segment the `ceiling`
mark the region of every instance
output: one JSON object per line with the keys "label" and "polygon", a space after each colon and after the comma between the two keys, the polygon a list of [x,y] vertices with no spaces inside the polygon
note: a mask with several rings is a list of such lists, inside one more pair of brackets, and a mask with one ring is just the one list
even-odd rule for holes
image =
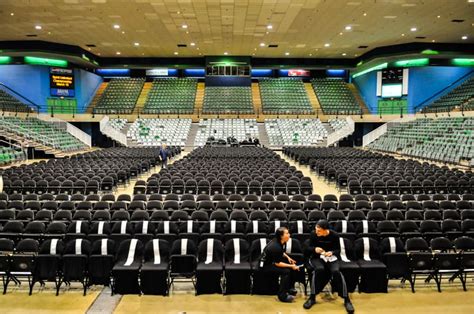
{"label": "ceiling", "polygon": [[[266,58],[280,57],[319,58],[355,58],[377,47],[415,42],[464,43],[474,43],[474,3],[464,0],[245,0],[0,0],[0,41],[27,40],[39,40],[79,46],[101,57],[193,57],[209,55],[247,55]],[[276,44],[279,48],[269,48],[268,44]],[[177,44],[187,44],[185,48],[178,48]],[[465,20],[455,24],[452,19]],[[88,43],[97,46],[89,48]],[[426,39],[416,39],[419,35]],[[38,35],[33,38],[26,35]]]}

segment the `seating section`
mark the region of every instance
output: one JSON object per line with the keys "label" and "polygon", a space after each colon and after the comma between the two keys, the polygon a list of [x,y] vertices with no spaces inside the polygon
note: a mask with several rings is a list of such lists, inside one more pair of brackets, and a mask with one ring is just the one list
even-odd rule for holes
{"label": "seating section", "polygon": [[474,118],[459,117],[455,118],[417,119],[413,121],[392,126],[388,129],[387,133],[382,136],[367,146],[371,149],[387,152],[396,152],[401,154],[435,161],[439,161],[458,164],[464,162],[474,164]]}
{"label": "seating section", "polygon": [[297,146],[317,145],[324,141],[328,134],[328,132],[319,119],[265,119],[265,126],[268,136],[270,145],[279,147],[288,145]]}
{"label": "seating section", "polygon": [[6,137],[30,140],[47,147],[65,152],[70,152],[87,149],[87,146],[66,131],[51,123],[34,118],[6,117],[7,116],[0,118],[0,132]]}
{"label": "seating section", "polygon": [[312,184],[310,178],[306,177],[299,171],[292,167],[274,152],[267,148],[253,147],[214,147],[207,146],[193,150],[185,159],[176,161],[166,169],[161,169],[158,174],[154,174],[146,182],[137,182],[133,193],[142,193],[151,194],[155,193],[166,194],[174,193],[179,194],[237,194],[242,195],[253,194],[257,195],[266,194],[274,195],[283,194],[304,194],[308,195],[312,193]]}
{"label": "seating section", "polygon": [[128,121],[127,119],[123,118],[119,118],[115,119],[110,119],[108,123],[111,127],[120,131],[121,130],[127,125]]}
{"label": "seating section", "polygon": [[191,119],[143,119],[139,118],[131,125],[127,133],[127,137],[128,137],[135,141],[140,145],[147,146],[159,146],[163,144],[170,146],[184,146],[191,127]]}
{"label": "seating section", "polygon": [[120,78],[116,79],[111,79],[106,88],[98,103],[94,109],[94,113],[105,114],[120,114],[131,113],[135,107],[135,105],[143,87],[145,80],[144,78]]}
{"label": "seating section", "polygon": [[[100,191],[111,191],[119,184],[125,184],[131,178],[135,178],[156,165],[159,160],[159,151],[155,149],[143,148],[109,148],[72,156],[64,159],[49,159],[47,162],[43,161],[2,170],[0,174],[3,176],[3,191],[7,194],[15,194],[19,197],[23,194],[51,194],[51,196],[62,194],[65,200],[69,200],[71,194],[96,194]],[[170,157],[175,156],[181,152],[180,147],[170,147]]]}
{"label": "seating section", "polygon": [[234,137],[239,142],[240,142],[251,137],[258,137],[258,126],[255,119],[200,119],[199,126],[195,141],[195,146],[201,146],[205,145],[209,137],[213,137],[217,140],[220,139],[225,140],[229,137]]}
{"label": "seating section", "polygon": [[441,167],[434,164],[423,163],[410,159],[406,160],[367,151],[350,148],[340,148],[288,147],[283,150],[289,157],[302,164],[309,165],[312,171],[325,178],[328,182],[336,184],[339,189],[343,190],[347,189],[349,193],[354,195],[363,194],[370,195],[411,194],[415,195],[424,194],[430,195],[435,194],[466,194],[474,192],[474,174],[469,171],[465,172],[455,168]]}
{"label": "seating section", "polygon": [[25,153],[19,149],[15,149],[14,147],[0,147],[0,166],[4,166],[15,162],[21,161],[25,159]]}
{"label": "seating section", "polygon": [[152,87],[147,97],[143,111],[143,113],[154,114],[162,114],[173,113],[188,114],[193,113],[194,106],[197,86],[197,80],[189,78],[169,78],[165,79],[155,79],[153,82]]}
{"label": "seating section", "polygon": [[328,122],[331,128],[336,131],[340,130],[348,126],[348,124],[346,120],[344,119],[329,119]]}
{"label": "seating section", "polygon": [[19,112],[32,112],[33,110],[32,108],[25,104],[3,90],[0,89],[0,108],[2,111]]}
{"label": "seating section", "polygon": [[259,81],[260,93],[262,102],[263,112],[267,114],[293,114],[312,113],[313,109],[307,94],[302,80],[290,78],[291,79],[260,79]]}
{"label": "seating section", "polygon": [[204,113],[217,113],[215,114],[234,113],[250,114],[254,111],[253,109],[251,87],[235,86],[217,87],[211,86],[205,88],[205,93],[204,97],[203,110]]}
{"label": "seating section", "polygon": [[318,79],[312,79],[311,82],[314,90],[317,96],[322,109],[325,114],[358,114],[362,111],[352,92],[348,87],[346,82],[342,79],[320,78]]}
{"label": "seating section", "polygon": [[448,93],[435,100],[435,101],[423,109],[424,112],[436,112],[438,111],[443,112],[450,111],[454,109],[462,106],[464,110],[470,110],[474,109],[474,77],[471,77]]}

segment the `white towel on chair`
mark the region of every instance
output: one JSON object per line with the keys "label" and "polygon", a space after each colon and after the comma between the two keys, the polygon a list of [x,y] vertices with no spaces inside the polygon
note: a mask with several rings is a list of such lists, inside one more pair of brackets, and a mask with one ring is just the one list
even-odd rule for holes
{"label": "white towel on chair", "polygon": [[389,237],[390,251],[391,253],[395,253],[396,251],[396,242],[394,237]]}
{"label": "white towel on chair", "polygon": [[363,240],[363,250],[364,248],[363,255],[363,259],[366,261],[371,261],[370,254],[370,242],[368,237],[364,237]]}
{"label": "white towel on chair", "polygon": [[76,234],[82,233],[81,232],[81,226],[83,222],[84,221],[77,221],[76,224],[76,228],[75,230]]}
{"label": "white towel on chair", "polygon": [[209,264],[212,263],[213,259],[213,255],[214,239],[207,239],[207,252],[206,257],[205,264]]}
{"label": "white towel on chair", "polygon": [[75,244],[75,254],[77,255],[81,255],[82,253],[82,243],[83,239],[76,239]]}
{"label": "white towel on chair", "polygon": [[240,258],[240,240],[236,238],[233,239],[234,251],[234,263],[236,264],[240,264],[241,259]]}
{"label": "white towel on chair", "polygon": [[132,239],[130,243],[130,245],[127,258],[124,264],[124,266],[130,266],[133,262],[134,261],[134,257],[138,240],[136,239]]}
{"label": "white towel on chair", "polygon": [[342,261],[346,262],[350,262],[350,261],[347,257],[345,246],[343,238],[339,238],[340,244],[340,256]]}
{"label": "white towel on chair", "polygon": [[153,239],[153,244],[154,260],[154,264],[161,264],[160,248],[159,245],[159,239]]}
{"label": "white towel on chair", "polygon": [[148,230],[149,221],[143,221],[142,228],[142,234],[147,234]]}
{"label": "white towel on chair", "polygon": [[101,239],[101,255],[107,255],[108,250],[107,239]]}

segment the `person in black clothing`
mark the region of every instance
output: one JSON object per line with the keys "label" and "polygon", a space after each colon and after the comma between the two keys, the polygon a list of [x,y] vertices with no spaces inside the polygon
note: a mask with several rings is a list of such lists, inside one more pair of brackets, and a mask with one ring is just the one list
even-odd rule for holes
{"label": "person in black clothing", "polygon": [[161,158],[162,164],[162,168],[165,169],[167,168],[168,159],[170,154],[170,152],[166,145],[167,144],[163,144],[161,148],[160,149],[159,153]]}
{"label": "person in black clothing", "polygon": [[325,220],[319,220],[316,226],[315,232],[311,234],[309,248],[311,255],[308,266],[313,269],[313,274],[311,280],[311,293],[309,298],[304,304],[304,309],[310,309],[316,302],[316,295],[321,292],[328,282],[332,279],[332,283],[333,287],[344,300],[344,305],[348,313],[353,313],[354,309],[349,297],[344,277],[339,269],[340,249],[339,235],[335,232],[329,229],[329,223]]}
{"label": "person in black clothing", "polygon": [[283,302],[292,302],[297,291],[294,289],[295,277],[296,273],[300,268],[296,265],[296,261],[289,257],[285,252],[286,243],[290,238],[290,233],[286,227],[281,227],[276,230],[274,239],[270,242],[267,245],[264,249],[260,262],[260,267],[263,272],[269,272],[280,275],[280,285],[278,295],[279,300]]}

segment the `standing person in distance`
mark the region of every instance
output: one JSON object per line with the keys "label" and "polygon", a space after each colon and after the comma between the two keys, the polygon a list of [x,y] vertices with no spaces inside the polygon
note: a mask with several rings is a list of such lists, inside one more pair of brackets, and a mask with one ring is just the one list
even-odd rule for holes
{"label": "standing person in distance", "polygon": [[170,153],[169,149],[167,148],[166,144],[163,144],[160,149],[160,152],[159,152],[162,163],[162,168],[165,169],[167,168],[168,157]]}
{"label": "standing person in distance", "polygon": [[310,309],[316,302],[316,295],[320,293],[331,279],[333,286],[338,293],[340,297],[344,299],[344,303],[347,313],[354,313],[354,308],[349,297],[345,280],[339,269],[340,249],[339,235],[335,232],[329,229],[329,223],[325,220],[319,220],[316,225],[315,230],[311,235],[310,240],[309,249],[312,253],[308,264],[313,270],[311,281],[311,292],[310,296],[303,306],[306,309]]}
{"label": "standing person in distance", "polygon": [[295,280],[295,276],[300,267],[296,265],[296,261],[289,257],[285,252],[286,244],[290,238],[290,233],[286,227],[281,227],[276,230],[274,239],[268,243],[263,252],[260,261],[260,267],[262,271],[280,275],[280,286],[278,292],[278,299],[282,302],[292,303],[297,292],[294,288]]}

